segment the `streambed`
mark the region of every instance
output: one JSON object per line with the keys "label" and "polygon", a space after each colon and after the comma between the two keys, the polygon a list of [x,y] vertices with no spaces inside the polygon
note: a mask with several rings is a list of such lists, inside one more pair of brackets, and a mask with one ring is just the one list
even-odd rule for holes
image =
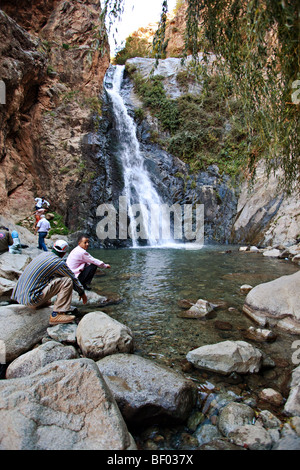
{"label": "streambed", "polygon": [[[179,248],[141,248],[94,250],[90,253],[111,265],[111,269],[95,276],[93,283],[93,290],[108,297],[119,298],[120,302],[102,309],[107,314],[131,328],[134,334],[135,344],[135,353],[179,371],[197,383],[200,397],[212,393],[230,392],[256,399],[263,388],[272,387],[287,398],[290,372],[294,367],[291,360],[293,351],[291,345],[299,337],[274,329],[278,339],[271,343],[251,342],[265,353],[275,362],[276,367],[263,370],[258,374],[222,376],[190,367],[186,360],[186,354],[191,350],[206,344],[211,344],[227,340],[246,340],[243,333],[251,326],[258,326],[242,312],[245,295],[240,294],[240,287],[244,284],[257,285],[298,271],[298,267],[287,260],[268,258],[259,253],[239,252],[237,246],[219,246],[206,246],[199,250]],[[181,300],[188,299],[194,302],[201,298],[221,305],[208,320],[182,318]],[[179,431],[172,427],[174,433]]]}

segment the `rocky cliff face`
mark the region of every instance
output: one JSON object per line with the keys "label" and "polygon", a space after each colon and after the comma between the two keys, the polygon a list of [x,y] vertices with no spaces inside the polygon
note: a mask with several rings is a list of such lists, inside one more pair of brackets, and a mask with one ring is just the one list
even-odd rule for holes
{"label": "rocky cliff face", "polygon": [[186,13],[187,7],[186,3],[183,3],[178,10],[175,15],[170,15],[166,30],[166,41],[168,41],[167,47],[166,49],[167,57],[181,57],[182,52],[185,48],[184,39],[185,34],[186,18]]}
{"label": "rocky cliff face", "polygon": [[[101,103],[99,99],[104,75],[109,64],[109,50],[106,38],[97,36],[100,26],[100,2],[95,0],[75,1],[5,1],[1,2],[0,21],[0,78],[6,84],[6,105],[0,105],[0,173],[1,185],[0,194],[1,212],[17,220],[27,215],[34,207],[33,197],[44,195],[51,203],[52,209],[64,214],[71,229],[75,230],[81,227],[85,217],[91,189],[100,170],[90,154],[90,135],[95,129],[95,115],[101,111]],[[104,47],[104,55],[96,46],[97,39],[99,45]]]}
{"label": "rocky cliff face", "polygon": [[0,54],[1,58],[0,75],[6,86],[6,104],[0,106],[1,126],[0,135],[1,155],[0,170],[1,187],[0,192],[1,212],[17,212],[21,199],[23,207],[19,210],[27,210],[33,206],[31,193],[38,178],[38,154],[36,142],[37,137],[37,123],[39,119],[40,111],[38,105],[46,75],[47,60],[45,54],[38,50],[38,42],[0,10]]}
{"label": "rocky cliff face", "polygon": [[[227,243],[235,219],[237,203],[237,195],[230,183],[230,178],[225,175],[221,175],[216,165],[211,165],[206,171],[202,171],[194,175],[190,175],[189,166],[176,157],[161,148],[152,138],[154,129],[160,132],[158,123],[148,112],[146,118],[136,122],[136,130],[139,143],[139,150],[143,158],[145,166],[153,185],[160,197],[162,202],[170,207],[174,204],[185,205],[192,205],[194,212],[198,203],[204,205],[206,243]],[[107,175],[106,179],[98,179],[91,196],[90,207],[92,216],[90,221],[87,221],[94,246],[102,245],[95,234],[96,222],[96,211],[100,196],[105,203],[113,204],[118,211],[119,196],[124,194],[124,182],[122,165],[120,161],[119,150],[119,145],[116,120],[109,97],[104,92],[103,101],[103,112],[99,122],[99,131],[94,141],[94,153],[103,169],[103,174]],[[141,103],[134,91],[134,85],[129,76],[125,72],[121,87],[121,94],[130,116],[134,119],[136,109],[140,107]],[[141,66],[141,72],[146,74],[149,68],[149,74],[153,64],[149,66],[149,59],[141,59],[127,61],[137,67]],[[169,92],[175,93],[173,80],[168,81],[170,67],[161,66],[161,73],[166,72],[165,86]],[[105,81],[107,89],[112,88],[113,68],[109,68]],[[103,245],[126,246],[127,242],[123,242],[119,240],[105,240]],[[178,69],[178,64],[176,60],[173,64],[176,75]]]}
{"label": "rocky cliff face", "polygon": [[[96,0],[69,1],[55,0],[2,0],[0,14],[0,79],[6,84],[6,104],[0,104],[0,194],[1,214],[19,221],[33,210],[35,196],[44,195],[51,203],[51,208],[62,214],[71,231],[86,228],[93,235],[97,221],[95,215],[97,206],[103,202],[115,202],[122,189],[122,177],[118,163],[112,157],[114,150],[114,119],[109,106],[102,94],[103,79],[109,64],[107,38],[99,36],[100,24],[100,2]],[[241,188],[232,188],[229,181],[214,165],[205,172],[191,175],[187,166],[154,144],[150,137],[152,131],[161,132],[155,119],[149,116],[137,126],[145,161],[154,181],[165,201],[169,203],[201,203],[205,205],[206,231],[209,241],[260,244],[293,243],[300,234],[300,212],[299,199],[285,196],[278,191],[276,176],[267,183],[266,177],[260,172],[254,190],[249,193],[246,182]],[[183,48],[183,33],[185,22],[185,9],[184,4],[174,19],[170,19],[167,31],[169,60],[162,62],[160,73],[167,73],[169,82],[166,86],[172,96],[176,79],[170,71],[175,60],[169,57],[179,55]],[[142,106],[137,97],[130,94],[132,111]],[[106,49],[103,56],[95,46],[97,42]],[[147,58],[138,65],[143,67]]]}
{"label": "rocky cliff face", "polygon": [[[280,176],[278,172],[267,177],[263,163],[259,164],[256,170],[256,178],[251,188],[247,180],[241,180],[233,185],[230,177],[221,174],[216,164],[209,166],[206,171],[191,174],[188,166],[152,143],[149,136],[153,130],[160,135],[163,134],[157,121],[149,112],[145,112],[146,119],[137,127],[140,137],[141,147],[145,155],[147,165],[152,174],[152,178],[156,180],[156,185],[169,204],[177,203],[186,204],[204,204],[206,242],[251,244],[261,246],[284,244],[294,244],[300,236],[300,202],[297,194],[287,196],[280,188]],[[163,77],[164,88],[168,97],[177,98],[182,92],[176,80],[177,73],[183,69],[179,59],[173,58],[168,58],[160,61],[155,73]],[[128,65],[135,67],[143,78],[148,78],[154,64],[154,59],[144,58],[134,58],[127,61]],[[128,100],[133,108],[131,112],[134,116],[134,109],[142,106],[132,88]],[[188,92],[198,94],[200,90],[195,87]]]}
{"label": "rocky cliff face", "polygon": [[250,244],[266,246],[271,245],[294,244],[300,236],[300,201],[297,194],[287,195],[281,190],[278,183],[279,179],[283,175],[278,171],[267,178],[263,163],[260,163],[256,171],[256,178],[252,187],[249,188],[247,181],[242,183],[236,211],[236,215],[232,230],[230,241],[237,243],[242,243],[246,242]]}
{"label": "rocky cliff face", "polygon": [[[181,194],[182,201],[196,201],[204,203],[206,208],[206,232],[210,240],[222,242],[265,245],[294,244],[300,237],[300,203],[298,194],[287,195],[280,189],[280,172],[273,174],[268,178],[261,162],[256,171],[256,180],[251,188],[247,181],[241,181],[239,187],[232,188],[229,183],[229,179],[222,178],[217,168],[209,168],[207,172],[201,172],[197,175],[189,176],[187,167],[181,162],[176,173],[181,173],[184,188],[177,182],[174,186],[178,189],[177,194]],[[166,34],[167,45],[166,52],[167,59],[159,61],[159,65],[155,72],[164,77],[164,85],[167,95],[172,98],[177,98],[181,93],[175,76],[181,69],[180,59],[174,57],[180,57],[185,46],[184,40],[186,21],[186,5],[184,1],[174,16],[170,15],[167,23]],[[127,60],[128,64],[133,64],[144,78],[148,77],[153,66],[153,59],[141,58],[136,58]],[[154,118],[148,115],[147,124],[157,133],[164,134]],[[132,102],[137,107],[142,107],[136,96],[131,96]],[[148,37],[151,29],[145,31],[141,31],[139,37]],[[199,88],[193,90],[189,89],[189,93],[199,93]],[[169,183],[171,185],[172,176],[170,172]],[[169,161],[174,161],[172,155]]]}

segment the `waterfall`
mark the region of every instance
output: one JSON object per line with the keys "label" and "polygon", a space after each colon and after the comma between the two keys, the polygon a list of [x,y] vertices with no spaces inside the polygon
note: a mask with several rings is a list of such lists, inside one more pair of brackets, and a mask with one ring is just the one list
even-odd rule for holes
{"label": "waterfall", "polygon": [[114,70],[113,80],[109,87],[105,86],[106,91],[111,100],[116,124],[116,129],[118,137],[118,156],[123,166],[124,188],[123,194],[126,198],[128,205],[128,214],[130,222],[129,229],[129,233],[134,247],[139,245],[138,238],[147,240],[147,244],[151,246],[157,246],[161,244],[160,235],[160,215],[159,210],[162,204],[161,199],[152,183],[148,173],[144,166],[144,160],[136,134],[136,126],[134,121],[127,111],[127,109],[121,94],[121,87],[124,71],[124,66],[111,66]]}

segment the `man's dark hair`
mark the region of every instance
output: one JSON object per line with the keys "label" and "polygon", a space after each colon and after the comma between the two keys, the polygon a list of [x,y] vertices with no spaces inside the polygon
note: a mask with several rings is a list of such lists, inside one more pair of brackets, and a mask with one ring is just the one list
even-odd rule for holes
{"label": "man's dark hair", "polygon": [[78,243],[80,243],[83,238],[88,238],[90,237],[86,234],[82,234],[78,237],[77,242]]}

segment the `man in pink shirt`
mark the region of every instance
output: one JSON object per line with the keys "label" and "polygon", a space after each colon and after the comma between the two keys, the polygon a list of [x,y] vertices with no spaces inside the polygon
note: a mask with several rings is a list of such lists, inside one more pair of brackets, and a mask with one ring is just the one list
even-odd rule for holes
{"label": "man in pink shirt", "polygon": [[78,246],[72,250],[68,256],[66,263],[71,270],[79,280],[83,286],[87,290],[91,290],[90,284],[96,271],[98,267],[105,269],[110,268],[110,265],[103,262],[91,256],[87,251],[89,244],[89,238],[85,235],[81,235],[78,240]]}

